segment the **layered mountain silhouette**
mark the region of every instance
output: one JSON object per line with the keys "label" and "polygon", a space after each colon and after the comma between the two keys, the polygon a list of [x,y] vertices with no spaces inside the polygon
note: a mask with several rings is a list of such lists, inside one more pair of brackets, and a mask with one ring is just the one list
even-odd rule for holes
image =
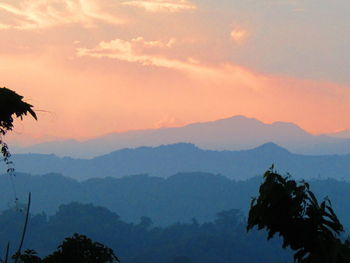
{"label": "layered mountain silhouette", "polygon": [[[59,206],[72,202],[91,203],[107,208],[121,216],[123,220],[130,222],[139,222],[141,216],[149,216],[156,225],[169,225],[178,222],[191,222],[194,217],[201,222],[213,221],[217,213],[222,210],[239,209],[245,214],[249,211],[249,206],[251,198],[258,195],[258,191],[262,178],[257,177],[242,181],[231,180],[223,176],[204,173],[180,173],[166,178],[154,177],[143,175],[128,176],[120,178],[93,178],[79,182],[70,178],[55,174],[48,174],[41,176],[34,176],[18,173],[14,181],[16,187],[19,203],[26,202],[28,193],[32,191],[32,199],[31,214],[44,212],[50,215],[56,213]],[[348,211],[350,199],[350,183],[332,179],[327,180],[309,180],[313,192],[321,199],[327,196],[332,200],[332,205],[342,222],[345,222],[347,229],[350,229],[350,215]],[[2,190],[0,194],[0,210],[8,209],[14,202],[13,195],[8,176],[2,175],[0,179],[0,186]],[[19,213],[21,221],[21,225],[23,221],[23,215]],[[30,224],[35,224],[35,219],[31,219]],[[8,226],[8,220],[3,224]],[[7,230],[6,226],[3,231]]]}
{"label": "layered mountain silhouette", "polygon": [[17,171],[34,174],[44,174],[52,172],[59,173],[81,181],[88,178],[117,177],[136,174],[147,174],[152,176],[165,177],[181,172],[204,172],[223,175],[229,178],[238,180],[250,178],[261,174],[273,164],[279,172],[284,173],[288,172],[299,178],[325,178],[350,179],[350,155],[331,155],[315,156],[295,154],[273,143],[264,144],[251,150],[227,151],[203,150],[190,143],[169,144],[156,147],[142,147],[134,149],[124,149],[115,151],[109,154],[89,159],[76,159],[68,157],[61,158],[54,155],[36,154],[19,154],[12,156]]}
{"label": "layered mountain silhouette", "polygon": [[120,149],[144,146],[158,146],[164,144],[171,144],[183,142],[188,143],[192,143],[203,149],[220,150],[237,150],[253,148],[268,142],[273,142],[287,149],[292,152],[304,154],[339,154],[350,153],[350,139],[334,136],[315,136],[306,132],[295,124],[283,122],[277,122],[270,124],[266,124],[258,120],[241,116],[237,116],[229,118],[210,122],[196,123],[176,128],[167,128],[144,130],[138,130],[119,133],[113,133],[93,139],[80,142],[75,140],[52,141],[23,148],[14,147],[12,150],[17,153],[51,153],[61,156],[67,156],[79,158],[91,158]]}

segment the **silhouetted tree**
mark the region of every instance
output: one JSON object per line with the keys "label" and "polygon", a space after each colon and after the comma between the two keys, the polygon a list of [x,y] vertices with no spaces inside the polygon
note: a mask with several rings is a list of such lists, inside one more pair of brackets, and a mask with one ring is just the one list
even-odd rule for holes
{"label": "silhouetted tree", "polygon": [[4,88],[0,88],[0,133],[5,135],[7,131],[12,130],[13,126],[13,115],[22,119],[28,113],[32,115],[36,120],[37,118],[35,113],[32,109],[33,106],[23,101],[23,96],[18,95],[17,93],[7,88],[3,87]]}
{"label": "silhouetted tree", "polygon": [[56,251],[49,255],[43,259],[40,258],[34,250],[25,250],[23,254],[16,253],[12,258],[14,259],[18,258],[20,263],[101,263],[116,262],[120,262],[116,255],[114,254],[113,250],[98,242],[94,242],[89,238],[84,235],[74,234],[71,238],[66,238]]}
{"label": "silhouetted tree", "polygon": [[23,96],[18,95],[17,93],[4,87],[0,89],[0,142],[1,152],[3,156],[6,163],[8,164],[9,159],[10,155],[7,144],[3,140],[1,136],[5,135],[9,131],[13,130],[13,115],[18,118],[22,118],[29,113],[34,119],[37,119],[36,113],[32,109],[33,106],[23,101]]}
{"label": "silhouetted tree", "polygon": [[331,202],[327,198],[319,204],[318,200],[310,189],[309,184],[303,181],[299,183],[290,179],[290,176],[284,177],[274,171],[273,167],[264,174],[264,181],[261,185],[259,191],[259,197],[252,200],[249,215],[247,229],[248,231],[256,226],[260,229],[266,229],[268,233],[268,240],[277,233],[283,238],[283,248],[289,247],[295,251],[294,260],[301,263],[337,263],[350,262],[350,249],[348,240],[342,241],[339,236],[343,231],[343,226],[339,221],[331,206]]}
{"label": "silhouetted tree", "polygon": [[12,258],[14,259],[18,258],[19,262],[24,263],[41,263],[42,261],[42,260],[38,255],[37,257],[37,252],[33,250],[29,249],[26,249],[23,254],[16,253]]}
{"label": "silhouetted tree", "polygon": [[75,234],[71,237],[65,239],[55,252],[43,259],[43,263],[60,263],[64,262],[85,263],[99,263],[116,262],[120,262],[116,255],[114,254],[113,250],[98,242],[94,242],[89,238],[83,235]]}
{"label": "silhouetted tree", "polygon": [[[4,87],[0,89],[0,143],[1,153],[5,162],[7,166],[7,172],[11,174],[14,169],[11,165],[12,163],[9,159],[11,155],[8,149],[8,145],[4,141],[2,137],[9,131],[13,130],[13,115],[18,118],[22,119],[26,115],[29,113],[34,119],[37,119],[36,113],[32,109],[33,106],[23,101],[23,96],[18,95],[17,93]],[[30,201],[30,193],[29,198],[28,209],[26,212],[26,218],[23,230],[21,237],[20,244],[16,254],[14,257],[14,261],[17,262],[18,260],[18,256],[20,253],[24,238],[26,230],[28,220]],[[7,257],[8,249],[7,250],[5,261],[7,263]],[[9,248],[9,243],[7,247]]]}

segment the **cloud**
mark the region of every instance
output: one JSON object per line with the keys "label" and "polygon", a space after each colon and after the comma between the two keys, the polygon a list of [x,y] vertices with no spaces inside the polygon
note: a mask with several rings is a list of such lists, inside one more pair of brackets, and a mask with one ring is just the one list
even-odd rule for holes
{"label": "cloud", "polygon": [[211,64],[206,64],[193,57],[188,57],[184,59],[178,59],[170,58],[159,52],[163,49],[170,49],[176,41],[175,39],[171,39],[165,42],[159,41],[147,41],[140,37],[129,40],[115,39],[107,42],[103,41],[99,43],[96,47],[90,48],[77,48],[76,53],[78,57],[89,57],[99,59],[105,58],[139,64],[143,66],[151,66],[179,71],[188,74],[191,78],[204,79],[211,79],[211,82],[220,83],[234,83],[238,82],[243,89],[259,92],[261,91],[260,83],[265,81],[263,78],[255,76],[252,72],[240,66],[231,63]]}
{"label": "cloud", "polygon": [[198,7],[192,3],[186,0],[133,0],[129,1],[126,1],[122,3],[124,5],[136,7],[141,8],[149,12],[178,12],[195,10]]}
{"label": "cloud", "polygon": [[154,127],[155,129],[164,128],[173,127],[177,127],[185,125],[187,123],[185,123],[181,120],[173,116],[166,114],[164,114],[159,120],[155,122]]}
{"label": "cloud", "polygon": [[77,48],[77,55],[81,57],[85,56],[97,58],[107,58],[130,62],[138,63],[144,66],[153,66],[193,72],[204,72],[205,68],[201,67],[198,61],[190,57],[185,60],[186,61],[168,58],[163,55],[156,54],[148,52],[153,48],[170,48],[176,42],[174,38],[166,42],[158,41],[146,41],[141,36],[128,41],[117,38],[108,42],[103,41],[93,48]]}
{"label": "cloud", "polygon": [[2,18],[0,18],[0,29],[19,29],[24,30],[48,28],[58,26],[70,24],[79,24],[85,27],[94,27],[98,21],[111,24],[120,24],[124,22],[123,20],[110,13],[103,11],[97,1],[93,0],[23,0],[16,4],[3,2],[0,3],[0,12],[3,13]]}
{"label": "cloud", "polygon": [[150,47],[165,48],[169,48],[173,46],[175,44],[176,40],[173,38],[169,39],[167,42],[157,41],[147,41],[142,37],[138,37],[131,40],[132,43],[137,43],[142,45],[140,46],[146,47]]}
{"label": "cloud", "polygon": [[235,27],[230,33],[230,37],[233,42],[237,44],[242,44],[246,41],[248,36],[248,32],[244,29],[239,27]]}

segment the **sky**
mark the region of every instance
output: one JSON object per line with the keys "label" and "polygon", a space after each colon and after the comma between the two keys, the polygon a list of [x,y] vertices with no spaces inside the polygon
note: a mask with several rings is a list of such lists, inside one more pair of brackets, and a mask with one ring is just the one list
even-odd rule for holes
{"label": "sky", "polygon": [[130,130],[181,126],[189,123],[210,121],[240,115],[255,118],[267,123],[278,121],[292,122],[312,133],[317,134],[350,129],[350,25],[350,1],[346,0],[107,0],[0,0],[0,86],[6,86],[24,96],[26,101],[34,105],[39,117],[38,122],[28,118],[21,122],[16,122],[16,127],[9,139],[18,138],[27,143],[60,138],[86,139],[105,134]]}

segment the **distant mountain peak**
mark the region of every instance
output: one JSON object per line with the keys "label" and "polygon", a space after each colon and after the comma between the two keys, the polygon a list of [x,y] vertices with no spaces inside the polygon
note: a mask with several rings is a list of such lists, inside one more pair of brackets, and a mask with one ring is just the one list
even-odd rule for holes
{"label": "distant mountain peak", "polygon": [[225,119],[241,119],[248,120],[252,120],[260,122],[260,121],[255,118],[249,117],[242,115],[234,115],[228,118]]}
{"label": "distant mountain peak", "polygon": [[259,146],[254,149],[253,150],[261,152],[272,153],[291,153],[286,149],[284,148],[275,143],[271,142],[267,142]]}
{"label": "distant mountain peak", "polygon": [[[243,115],[236,115],[229,117],[215,120],[211,121],[199,122],[189,124],[184,126],[185,127],[188,127],[202,125],[206,126],[210,125],[225,124],[229,124],[236,123],[234,124],[247,123],[254,123],[263,124],[262,122],[254,118],[250,118]],[[179,128],[183,128],[184,127],[179,127]]]}
{"label": "distant mountain peak", "polygon": [[296,129],[301,131],[305,133],[308,133],[305,130],[296,124],[291,122],[287,122],[277,121],[278,122],[274,122],[270,125],[276,126],[285,127],[289,129]]}
{"label": "distant mountain peak", "polygon": [[263,124],[264,123],[259,120],[254,118],[247,117],[243,115],[236,115],[226,118],[216,120],[211,122],[212,123],[229,122],[250,122],[259,123]]}

